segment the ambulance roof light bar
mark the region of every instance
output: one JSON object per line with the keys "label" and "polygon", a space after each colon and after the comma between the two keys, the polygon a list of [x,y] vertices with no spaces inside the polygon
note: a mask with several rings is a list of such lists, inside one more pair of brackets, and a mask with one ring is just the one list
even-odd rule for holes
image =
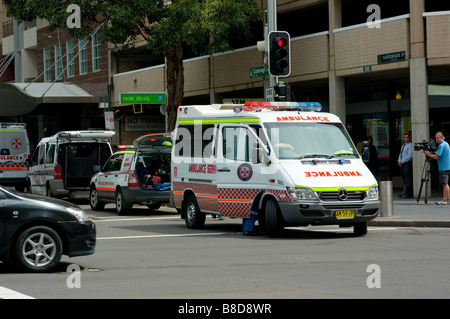
{"label": "ambulance roof light bar", "polygon": [[257,111],[255,112],[261,111],[264,109],[268,110],[283,111],[311,111],[320,112],[322,108],[321,104],[317,102],[248,102],[244,104],[243,111],[251,112],[252,111]]}

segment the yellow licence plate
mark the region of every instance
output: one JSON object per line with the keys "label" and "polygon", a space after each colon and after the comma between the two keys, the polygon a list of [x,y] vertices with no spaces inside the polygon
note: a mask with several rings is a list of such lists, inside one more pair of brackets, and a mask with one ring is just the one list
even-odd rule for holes
{"label": "yellow licence plate", "polygon": [[355,214],[355,210],[338,210],[334,212],[337,219],[350,219],[354,218]]}

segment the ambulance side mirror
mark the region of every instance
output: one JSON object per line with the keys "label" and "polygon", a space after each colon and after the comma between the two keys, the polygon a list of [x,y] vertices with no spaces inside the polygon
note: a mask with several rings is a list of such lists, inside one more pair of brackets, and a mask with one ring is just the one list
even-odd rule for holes
{"label": "ambulance side mirror", "polygon": [[253,164],[264,163],[269,164],[271,161],[269,156],[270,154],[270,149],[267,147],[262,145],[257,141],[255,141],[253,146],[252,157],[252,162]]}

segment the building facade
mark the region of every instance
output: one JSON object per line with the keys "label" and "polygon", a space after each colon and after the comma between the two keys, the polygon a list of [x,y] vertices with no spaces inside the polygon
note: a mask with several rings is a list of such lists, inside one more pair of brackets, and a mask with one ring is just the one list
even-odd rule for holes
{"label": "building facade", "polygon": [[[289,77],[280,79],[291,85],[292,95],[290,99],[300,101],[320,101],[324,106],[324,110],[337,114],[346,124],[355,145],[372,135],[379,157],[379,180],[393,180],[395,187],[403,187],[397,160],[404,132],[412,131],[413,142],[420,142],[434,136],[436,131],[443,131],[445,135],[450,135],[450,121],[441,115],[449,112],[450,52],[450,4],[428,0],[373,1],[355,0],[278,0],[278,30],[289,31],[291,38],[291,72]],[[185,60],[185,95],[184,104],[201,103],[225,103],[264,98],[269,76],[252,76],[251,70],[264,65],[264,55],[255,45],[227,52]],[[165,90],[165,70],[164,64],[113,74],[114,88],[111,105],[117,110],[126,109],[136,122],[146,114],[134,114],[130,107],[121,103],[119,94],[127,92],[149,92]],[[414,189],[418,192],[425,158],[422,152],[414,152]],[[124,121],[118,123],[125,141],[134,138],[136,132],[128,131]],[[261,5],[265,8],[266,2],[261,0]],[[433,173],[437,166],[433,163]]]}

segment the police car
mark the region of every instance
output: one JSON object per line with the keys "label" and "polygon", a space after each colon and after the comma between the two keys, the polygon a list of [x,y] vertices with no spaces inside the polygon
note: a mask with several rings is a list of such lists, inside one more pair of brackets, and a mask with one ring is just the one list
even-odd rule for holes
{"label": "police car", "polygon": [[103,167],[96,166],[97,173],[91,178],[89,199],[92,210],[103,210],[106,203],[115,203],[118,214],[125,214],[132,208],[134,204],[144,205],[151,209],[158,209],[162,203],[170,203],[170,155],[172,146],[171,133],[159,133],[145,135],[140,137],[133,142],[134,150],[118,151],[112,155]]}

